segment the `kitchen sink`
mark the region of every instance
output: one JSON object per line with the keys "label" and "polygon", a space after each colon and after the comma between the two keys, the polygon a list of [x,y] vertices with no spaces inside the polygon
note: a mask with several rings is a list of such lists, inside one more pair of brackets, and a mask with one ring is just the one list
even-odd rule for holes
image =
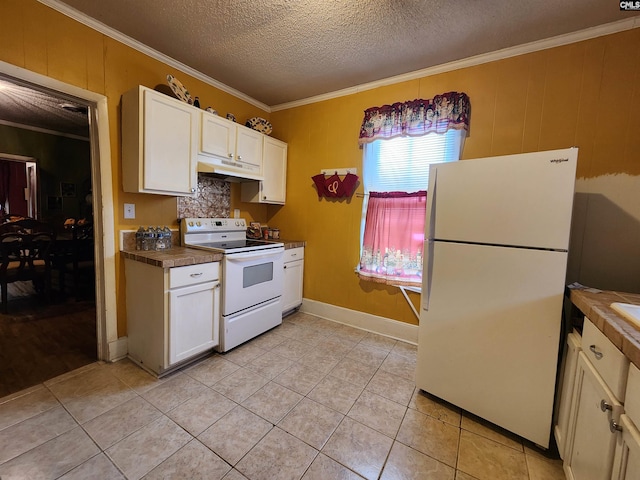
{"label": "kitchen sink", "polygon": [[615,302],[610,305],[612,309],[625,319],[632,324],[637,328],[640,329],[640,305],[631,304]]}

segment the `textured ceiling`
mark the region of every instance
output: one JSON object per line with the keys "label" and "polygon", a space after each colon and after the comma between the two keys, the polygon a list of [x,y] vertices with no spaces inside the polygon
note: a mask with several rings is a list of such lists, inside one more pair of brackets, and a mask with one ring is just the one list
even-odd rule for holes
{"label": "textured ceiling", "polygon": [[85,138],[89,137],[89,126],[86,106],[72,100],[43,91],[34,89],[29,86],[13,82],[5,78],[0,77],[0,122],[11,125],[35,127],[35,128]]}
{"label": "textured ceiling", "polygon": [[620,12],[618,2],[610,0],[243,0],[49,0],[43,3],[63,3],[104,24],[176,60],[267,105],[273,106],[442,64],[628,18],[640,12]]}
{"label": "textured ceiling", "polygon": [[[637,16],[640,12],[620,12],[619,2],[609,0],[225,0],[39,0],[47,5],[104,31],[116,31],[254,99],[267,106],[275,106],[471,57]],[[66,100],[18,85],[0,91],[0,121],[19,123],[86,137],[88,131],[86,115],[63,111],[59,105]]]}

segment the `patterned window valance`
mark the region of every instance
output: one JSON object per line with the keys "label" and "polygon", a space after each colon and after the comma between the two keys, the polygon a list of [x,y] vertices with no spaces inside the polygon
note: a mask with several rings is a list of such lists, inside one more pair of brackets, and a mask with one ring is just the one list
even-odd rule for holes
{"label": "patterned window valance", "polygon": [[469,98],[465,93],[453,92],[448,92],[430,99],[419,99],[366,109],[360,132],[359,141],[361,145],[382,138],[387,139],[399,136],[418,136],[433,132],[444,133],[449,129],[469,130],[470,105]]}

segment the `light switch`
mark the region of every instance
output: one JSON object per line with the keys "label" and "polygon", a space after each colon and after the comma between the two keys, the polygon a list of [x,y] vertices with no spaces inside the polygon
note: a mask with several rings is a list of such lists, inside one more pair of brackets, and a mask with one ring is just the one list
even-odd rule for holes
{"label": "light switch", "polygon": [[124,218],[127,219],[135,219],[135,204],[129,204],[125,203],[124,206]]}

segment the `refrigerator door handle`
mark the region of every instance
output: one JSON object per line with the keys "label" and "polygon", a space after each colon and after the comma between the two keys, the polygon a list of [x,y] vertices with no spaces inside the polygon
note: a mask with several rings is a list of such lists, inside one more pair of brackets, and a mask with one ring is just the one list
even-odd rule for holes
{"label": "refrigerator door handle", "polygon": [[421,297],[421,306],[422,310],[429,311],[429,303],[431,290],[433,267],[434,242],[432,239],[428,239],[425,243],[424,267],[423,270],[423,281]]}

